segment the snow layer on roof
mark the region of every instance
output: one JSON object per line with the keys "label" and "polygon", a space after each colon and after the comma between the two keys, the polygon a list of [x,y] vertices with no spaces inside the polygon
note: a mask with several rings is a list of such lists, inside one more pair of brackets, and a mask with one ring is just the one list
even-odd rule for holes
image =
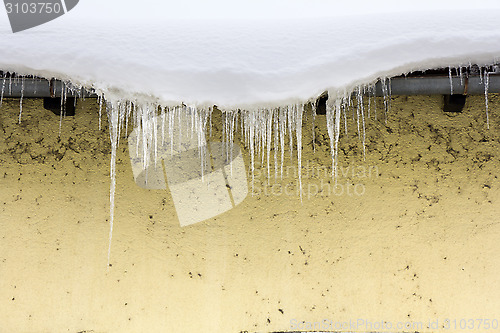
{"label": "snow layer on roof", "polygon": [[166,105],[178,104],[217,105],[222,108],[267,107],[294,103],[312,98],[327,90],[334,96],[352,90],[355,86],[372,82],[378,78],[396,75],[416,70],[473,64],[485,65],[497,62],[500,57],[500,3],[496,1],[476,1],[472,9],[470,2],[460,1],[386,1],[378,2],[357,0],[343,3],[319,0],[305,1],[210,1],[192,0],[180,2],[166,1],[82,0],[75,8],[60,18],[35,28],[14,34],[10,30],[6,14],[0,21],[0,69],[63,79],[88,87],[92,87],[110,97],[129,99],[145,98]]}

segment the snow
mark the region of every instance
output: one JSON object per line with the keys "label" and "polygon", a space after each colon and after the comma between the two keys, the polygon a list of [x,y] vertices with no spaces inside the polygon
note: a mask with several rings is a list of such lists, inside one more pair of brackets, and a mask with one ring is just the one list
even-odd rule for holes
{"label": "snow", "polygon": [[[439,6],[429,1],[420,4],[404,5],[391,1],[376,6],[384,13],[367,14],[375,5],[367,1],[358,1],[348,6],[318,1],[307,10],[306,1],[294,1],[296,9],[271,10],[281,1],[257,2],[254,7],[243,1],[240,8],[250,7],[265,15],[239,19],[235,5],[228,5],[223,1],[215,1],[202,19],[196,13],[207,6],[192,1],[194,13],[176,16],[175,12],[184,12],[185,3],[157,2],[105,1],[86,0],[60,18],[35,28],[14,34],[10,33],[6,15],[0,27],[0,68],[21,73],[60,78],[104,92],[107,98],[154,100],[163,105],[177,105],[181,102],[203,106],[217,105],[222,109],[282,106],[296,104],[316,96],[328,89],[331,96],[343,95],[344,90],[350,91],[360,84],[372,82],[379,77],[388,77],[412,71],[440,67],[467,65],[471,63],[486,65],[496,61],[500,54],[500,27],[498,23],[500,4],[487,1],[475,3],[474,10],[464,9],[464,2],[442,1]],[[293,18],[304,10],[304,19]],[[153,17],[146,21],[147,12]],[[275,19],[265,19],[267,14]],[[225,16],[217,20],[212,17]]]}
{"label": "snow", "polygon": [[[193,114],[192,127],[201,150],[199,158],[202,178],[205,156],[204,140],[213,105],[224,111],[224,137],[227,154],[233,154],[233,140],[239,117],[246,144],[250,151],[252,171],[257,154],[267,167],[269,180],[271,156],[274,160],[275,179],[283,169],[285,141],[289,143],[291,153],[296,142],[299,192],[302,196],[301,172],[302,120],[305,103],[328,91],[327,123],[331,146],[333,177],[337,174],[338,152],[342,116],[347,123],[347,109],[355,106],[359,140],[365,141],[365,110],[364,93],[371,90],[375,81],[381,78],[383,85],[385,112],[390,108],[390,77],[433,68],[450,67],[450,84],[452,77],[451,68],[459,68],[458,75],[462,76],[462,66],[487,66],[500,60],[500,2],[492,0],[475,1],[473,10],[468,1],[401,1],[389,0],[376,2],[363,0],[337,2],[322,0],[212,1],[190,0],[181,2],[144,0],[140,2],[128,0],[83,0],[75,8],[63,16],[38,27],[14,34],[10,30],[6,15],[0,22],[0,70],[21,74],[62,79],[76,87],[93,88],[99,95],[99,116],[105,99],[112,146],[110,200],[109,262],[114,218],[115,173],[116,153],[122,129],[132,117],[144,171],[157,161],[159,147],[163,147],[167,133],[172,143],[172,125],[165,133],[165,119],[182,110],[188,110]],[[486,107],[488,113],[488,74],[484,73]],[[163,123],[160,127],[157,120],[159,106]],[[3,78],[1,104],[7,83]],[[240,196],[232,201],[241,202],[245,196]],[[23,111],[21,97],[19,120]],[[371,111],[368,97],[368,118]],[[9,90],[13,80],[9,76]]]}

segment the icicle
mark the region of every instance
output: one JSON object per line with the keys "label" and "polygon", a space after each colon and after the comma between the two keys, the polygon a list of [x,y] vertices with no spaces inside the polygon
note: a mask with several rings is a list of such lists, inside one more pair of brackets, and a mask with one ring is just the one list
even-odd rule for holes
{"label": "icicle", "polygon": [[345,98],[346,102],[347,100],[347,109],[351,111],[352,121],[355,121],[355,113],[352,102],[352,97],[351,99],[352,94],[348,94],[345,92],[344,91],[344,96],[348,95]]}
{"label": "icicle", "polygon": [[174,126],[176,107],[169,109],[169,118],[168,116],[169,122],[169,134],[170,146],[170,150],[171,156],[173,155],[174,151]]}
{"label": "icicle", "polygon": [[357,104],[356,109],[356,119],[357,127],[358,137],[361,141],[360,121],[360,108],[361,110],[360,104],[361,96],[360,98],[361,93],[360,91],[360,87],[358,86],[356,93],[356,100]]}
{"label": "icicle", "polygon": [[0,99],[0,107],[2,106],[4,94],[6,80],[5,73],[3,77],[2,87]]}
{"label": "icicle", "polygon": [[289,139],[290,157],[290,161],[292,161],[293,153],[293,132],[292,134],[293,128],[293,113],[291,109],[291,107],[287,107],[287,112],[288,120],[287,118],[288,124],[288,131]]}
{"label": "icicle", "polygon": [[255,140],[256,153],[259,158],[260,156],[260,159],[261,167],[264,163],[264,157],[262,154],[262,141],[263,143],[262,137],[263,133],[262,132],[262,126],[261,122],[262,120],[262,116],[261,114],[262,110],[258,109],[255,113],[254,124],[255,128],[254,130]]}
{"label": "icicle", "polygon": [[[158,150],[158,135],[157,131],[158,127],[157,121],[158,117],[157,118],[155,113],[151,115],[152,117],[151,121],[150,121],[152,129],[150,132],[153,136],[154,142],[153,140],[154,146],[154,163],[155,167],[157,166],[158,154],[157,156]],[[202,173],[202,178],[203,176],[203,171]]]}
{"label": "icicle", "polygon": [[271,152],[272,132],[273,119],[274,113],[273,115],[273,110],[268,110],[266,113],[267,120],[266,137],[266,146],[267,162],[267,166],[268,184],[270,184],[270,158]]}
{"label": "icicle", "polygon": [[389,76],[388,81],[388,99],[386,109],[386,117],[385,122],[387,125],[387,113],[390,113],[392,100],[392,86],[391,79]]}
{"label": "icicle", "polygon": [[384,110],[385,122],[387,125],[387,121],[388,105],[389,105],[388,100],[389,97],[388,88],[386,84],[386,78],[383,78],[382,83],[382,88],[384,104]]}
{"label": "icicle", "polygon": [[488,98],[489,80],[489,74],[488,70],[485,70],[484,78],[485,94],[485,104],[487,123],[487,127],[489,130],[489,113]]}
{"label": "icicle", "polygon": [[340,123],[341,103],[341,99],[335,99],[333,108],[328,106],[327,111],[327,124],[328,132],[330,139],[330,147],[332,159],[332,176],[337,183],[337,176],[338,154],[338,145],[340,134]]}
{"label": "icicle", "polygon": [[125,133],[128,134],[128,122],[131,115],[132,108],[132,104],[131,102],[127,102],[127,113],[125,119]]}
{"label": "icicle", "polygon": [[229,116],[228,115],[228,111],[223,111],[222,114],[223,127],[222,130],[222,139],[224,150],[225,153],[227,158],[228,146],[228,120]]}
{"label": "icicle", "polygon": [[209,110],[209,136],[212,137],[212,117],[213,107],[210,107]]}
{"label": "icicle", "polygon": [[452,72],[451,65],[449,68],[449,73],[450,89],[450,94],[453,95],[453,87]]}
{"label": "icicle", "polygon": [[[371,110],[372,104],[372,99],[373,101],[373,102],[375,110],[376,110],[376,101],[377,103],[376,96],[376,86],[375,84],[371,84],[368,90],[369,101],[368,102],[368,117],[371,118],[372,112],[372,108]],[[375,119],[376,121],[376,116]],[[376,112],[375,113],[376,115]]]}
{"label": "icicle", "polygon": [[64,107],[63,111],[64,113],[64,117],[66,114],[66,106],[68,90],[69,90],[67,84],[63,82],[64,90],[63,103]]}
{"label": "icicle", "polygon": [[296,105],[295,108],[296,115],[295,116],[295,123],[296,127],[295,130],[296,134],[297,150],[297,155],[298,163],[297,161],[298,169],[298,175],[299,189],[300,199],[302,203],[303,192],[302,187],[302,166],[301,162],[302,154],[302,127],[303,109],[303,105]]}
{"label": "icicle", "polygon": [[341,105],[344,118],[344,128],[346,139],[348,136],[348,132],[347,115],[347,105],[343,101]]}
{"label": "icicle", "polygon": [[359,115],[361,115],[362,129],[362,137],[363,155],[363,159],[367,158],[366,157],[365,146],[366,134],[365,125],[364,104],[363,96],[364,92],[361,91],[361,87],[358,87],[358,93],[357,97],[358,101],[358,132],[359,130]]}
{"label": "icicle", "polygon": [[267,123],[266,119],[265,114],[267,110],[259,110],[258,114],[258,126],[257,130],[259,134],[258,135],[258,153],[261,158],[260,164],[261,162],[261,167],[265,166],[264,165],[265,158],[265,154],[266,136],[267,132],[266,129]]}
{"label": "icicle", "polygon": [[111,141],[111,151],[110,172],[110,176],[111,180],[110,185],[110,212],[109,229],[108,252],[108,268],[110,265],[110,259],[112,238],[114,217],[115,200],[116,178],[116,157],[118,140],[119,124],[118,125],[119,117],[119,106],[115,105],[110,102],[107,106],[110,139]]}
{"label": "icicle", "polygon": [[99,126],[98,124],[99,131],[101,131],[101,127],[102,111],[103,95],[101,94],[102,95],[98,95],[99,111]]}
{"label": "icicle", "polygon": [[286,115],[284,109],[285,108],[280,108],[279,111],[279,124],[280,130],[279,128],[280,134],[280,138],[281,158],[281,166],[280,171],[281,179],[283,179],[283,175],[284,155],[285,135],[286,133]]}
{"label": "icicle", "polygon": [[[237,120],[238,112],[231,110],[223,113],[223,136],[224,148],[227,160],[233,160],[233,149],[232,149],[234,141],[234,133],[237,126]],[[209,108],[209,114],[207,120],[211,119],[211,112]],[[231,165],[231,174],[232,172],[232,163]]]}
{"label": "icicle", "polygon": [[275,113],[273,121],[274,142],[274,169],[275,173],[274,177],[275,181],[276,182],[278,174],[278,155],[277,155],[279,143],[279,123],[278,119],[279,113],[279,109],[277,109],[273,111]]}
{"label": "icicle", "polygon": [[64,106],[65,96],[64,98],[65,88],[65,84],[63,83],[61,83],[61,103],[60,114],[59,131],[59,137],[61,134],[62,126],[62,122]]}
{"label": "icicle", "polygon": [[312,135],[313,149],[313,153],[317,152],[316,151],[315,146],[315,124],[317,113],[316,107],[316,103],[311,103],[312,119]]}
{"label": "icicle", "polygon": [[[238,112],[236,111],[231,112],[230,130],[230,134],[229,139],[231,147],[230,152],[230,161],[233,161],[233,155],[234,151],[233,147],[234,143],[234,134],[236,129],[238,125]],[[212,110],[210,108],[209,111],[209,116],[211,122],[211,114]],[[231,176],[232,174],[232,169],[233,163],[231,163]]]}
{"label": "icicle", "polygon": [[247,136],[249,139],[248,143],[250,147],[251,163],[252,185],[252,193],[254,189],[255,173],[255,144],[254,146],[255,140],[255,133],[256,125],[255,123],[256,121],[254,112],[247,112],[246,115],[247,119],[246,120],[247,132]]}
{"label": "icicle", "polygon": [[368,96],[368,100],[367,104],[368,108],[368,118],[372,117],[371,116],[371,94],[369,91]]}
{"label": "icicle", "polygon": [[392,92],[392,88],[391,77],[389,77],[388,80],[388,89],[389,105],[389,109],[390,111],[391,104]]}
{"label": "icicle", "polygon": [[21,90],[20,105],[19,120],[19,124],[21,124],[22,111],[22,107],[24,92],[24,78],[23,76],[21,83]]}
{"label": "icicle", "polygon": [[[161,145],[163,146],[165,142],[165,128],[166,124],[165,117],[165,108],[162,106],[160,106],[160,110],[161,128]],[[127,120],[126,122],[126,129],[127,127]],[[125,118],[128,119],[128,117]]]}
{"label": "icicle", "polygon": [[[241,111],[241,116],[245,143],[249,149],[250,155],[250,168],[252,175],[252,189],[254,188],[255,176],[255,159],[259,158],[262,168],[267,167],[267,181],[270,185],[271,173],[271,159],[274,159],[274,174],[275,182],[278,177],[278,169],[279,159],[281,159],[280,172],[281,179],[283,179],[285,156],[285,141],[288,140],[290,154],[293,154],[294,135],[297,141],[297,163],[299,170],[297,174],[299,191],[302,199],[302,183],[301,170],[302,166],[301,162],[302,152],[302,129],[304,105],[292,105],[275,109],[261,109],[253,111]],[[230,141],[234,140],[234,128],[237,127],[237,119],[238,113],[235,112],[227,114],[224,136]],[[281,157],[277,156],[280,149]]]}

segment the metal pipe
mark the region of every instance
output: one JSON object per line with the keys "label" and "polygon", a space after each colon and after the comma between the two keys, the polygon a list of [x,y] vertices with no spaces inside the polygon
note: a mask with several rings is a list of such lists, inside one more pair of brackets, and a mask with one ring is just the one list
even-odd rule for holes
{"label": "metal pipe", "polygon": [[57,80],[49,80],[38,78],[6,77],[8,78],[0,79],[0,90],[3,85],[3,98],[18,98],[34,98],[57,97],[61,97],[62,92],[65,90],[66,97],[97,97],[97,95],[84,89],[69,89],[64,82]]}
{"label": "metal pipe", "polygon": [[[477,75],[466,77],[465,75],[462,79],[459,77],[452,77],[451,82],[449,76],[430,76],[408,77],[395,77],[385,81],[386,88],[383,89],[384,82],[379,81],[376,83],[374,92],[375,96],[384,96],[384,91],[390,91],[392,95],[449,95],[454,94],[477,95],[485,94],[485,90],[484,77]],[[500,75],[496,74],[489,74],[488,81],[488,93],[500,93]],[[367,93],[373,95],[372,91]]]}
{"label": "metal pipe", "polygon": [[[451,82],[449,76],[429,76],[407,77],[396,77],[385,80],[385,88],[383,89],[384,82],[379,81],[376,83],[374,91],[367,92],[367,94],[378,96],[384,96],[384,91],[391,92],[391,95],[445,95],[456,94],[479,95],[485,93],[484,77],[475,75],[467,77],[452,77]],[[36,78],[22,78],[14,77],[12,78],[5,78],[5,84],[3,93],[3,97],[21,98],[21,95],[26,98],[60,97],[65,85],[62,81]],[[489,75],[488,93],[500,93],[500,75],[496,73]],[[65,93],[67,97],[98,97],[95,93],[80,89],[76,90],[66,89]],[[0,79],[0,86],[3,85],[2,79]]]}

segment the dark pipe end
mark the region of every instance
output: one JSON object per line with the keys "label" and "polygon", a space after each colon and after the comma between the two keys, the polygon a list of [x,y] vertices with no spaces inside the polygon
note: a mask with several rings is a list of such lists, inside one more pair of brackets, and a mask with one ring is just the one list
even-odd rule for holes
{"label": "dark pipe end", "polygon": [[445,112],[462,112],[466,101],[466,95],[459,94],[453,95],[444,95],[443,97],[444,101],[443,110]]}
{"label": "dark pipe end", "polygon": [[75,116],[75,97],[67,97],[65,102],[61,106],[61,98],[56,98],[46,97],[42,99],[44,108],[51,111],[57,115],[61,115],[61,110],[64,116]]}
{"label": "dark pipe end", "polygon": [[326,105],[328,98],[328,92],[325,92],[321,94],[316,101],[316,114],[318,114],[322,115],[326,114]]}

